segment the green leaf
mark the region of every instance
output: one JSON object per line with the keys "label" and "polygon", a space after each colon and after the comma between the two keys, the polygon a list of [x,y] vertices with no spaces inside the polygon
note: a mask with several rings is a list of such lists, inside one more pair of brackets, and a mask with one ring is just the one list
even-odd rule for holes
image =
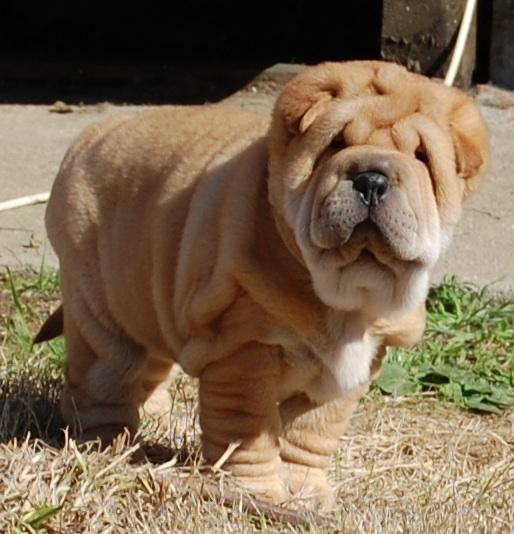
{"label": "green leaf", "polygon": [[464,405],[463,399],[462,390],[460,385],[456,383],[451,382],[441,386],[440,391],[441,395],[445,398],[454,402],[462,406]]}
{"label": "green leaf", "polygon": [[496,405],[488,403],[489,402],[484,402],[483,398],[479,396],[468,397],[464,398],[464,405],[469,408],[475,410],[499,414],[501,413],[501,409],[499,409]]}
{"label": "green leaf", "polygon": [[503,389],[496,387],[492,387],[492,393],[488,397],[489,402],[493,403],[499,406],[505,407],[514,406],[514,390]]}
{"label": "green leaf", "polygon": [[62,505],[58,506],[44,506],[33,510],[25,514],[22,519],[23,522],[29,525],[33,528],[37,529],[41,527],[45,520],[58,514],[58,512],[62,509]]}
{"label": "green leaf", "polygon": [[462,384],[463,390],[464,395],[469,395],[474,393],[491,394],[492,390],[491,384],[484,379],[479,379],[473,380],[472,378],[468,378],[464,384]]}
{"label": "green leaf", "polygon": [[418,391],[418,386],[412,379],[408,371],[398,363],[392,362],[386,362],[383,367],[381,374],[377,381],[378,387],[384,391],[384,392],[398,396],[411,395]]}
{"label": "green leaf", "polygon": [[435,383],[445,383],[449,381],[464,382],[468,376],[465,370],[453,366],[443,365],[438,365],[437,367],[435,366],[428,366],[422,370],[426,372],[426,376],[419,378],[429,382],[431,381]]}

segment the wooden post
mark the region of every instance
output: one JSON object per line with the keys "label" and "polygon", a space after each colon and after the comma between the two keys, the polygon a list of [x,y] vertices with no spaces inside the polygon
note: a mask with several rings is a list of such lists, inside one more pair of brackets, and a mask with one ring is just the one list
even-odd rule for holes
{"label": "wooden post", "polygon": [[492,31],[490,62],[490,76],[492,82],[510,89],[514,89],[514,0],[494,0],[493,4]]}
{"label": "wooden post", "polygon": [[[383,0],[383,10],[381,44],[381,58],[405,65],[412,71],[443,78],[450,60],[464,10],[465,0]],[[476,17],[475,15],[470,31],[463,58],[455,83],[459,87],[466,88],[470,86],[475,66],[476,46]]]}

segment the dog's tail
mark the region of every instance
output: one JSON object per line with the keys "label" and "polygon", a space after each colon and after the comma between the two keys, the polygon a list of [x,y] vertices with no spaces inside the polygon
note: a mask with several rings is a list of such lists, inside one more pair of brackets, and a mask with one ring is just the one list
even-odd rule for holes
{"label": "dog's tail", "polygon": [[63,308],[61,304],[47,319],[44,323],[35,337],[32,344],[34,344],[50,340],[61,335],[63,332]]}

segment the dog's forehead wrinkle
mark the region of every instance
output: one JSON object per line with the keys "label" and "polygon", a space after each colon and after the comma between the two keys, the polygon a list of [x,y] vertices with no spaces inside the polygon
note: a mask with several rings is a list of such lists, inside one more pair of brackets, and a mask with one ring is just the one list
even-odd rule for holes
{"label": "dog's forehead wrinkle", "polygon": [[[325,107],[325,111],[313,122],[313,126],[307,132],[311,131],[311,136],[316,130],[316,135],[333,138],[342,133],[347,143],[352,144],[364,144],[377,129],[384,128],[384,134],[391,131],[397,122],[405,118],[416,114],[417,106],[415,99],[407,99],[403,98],[397,103],[392,101],[387,105],[378,104],[376,99],[393,99],[395,94],[382,94],[378,95],[360,95],[352,97],[337,97]],[[387,138],[387,144],[392,145],[391,141]]]}

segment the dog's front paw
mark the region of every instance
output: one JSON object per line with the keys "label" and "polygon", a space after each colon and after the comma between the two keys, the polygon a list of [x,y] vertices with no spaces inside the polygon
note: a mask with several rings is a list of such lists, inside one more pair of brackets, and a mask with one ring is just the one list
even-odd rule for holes
{"label": "dog's front paw", "polygon": [[299,464],[283,461],[282,464],[281,474],[285,484],[292,495],[293,500],[297,500],[308,505],[311,505],[322,510],[328,510],[332,508],[335,502],[334,492],[327,480],[324,470]]}
{"label": "dog's front paw", "polygon": [[271,476],[253,477],[232,477],[235,484],[249,493],[256,498],[270,503],[279,505],[287,503],[292,498],[286,487],[281,477],[277,475],[269,475]]}

